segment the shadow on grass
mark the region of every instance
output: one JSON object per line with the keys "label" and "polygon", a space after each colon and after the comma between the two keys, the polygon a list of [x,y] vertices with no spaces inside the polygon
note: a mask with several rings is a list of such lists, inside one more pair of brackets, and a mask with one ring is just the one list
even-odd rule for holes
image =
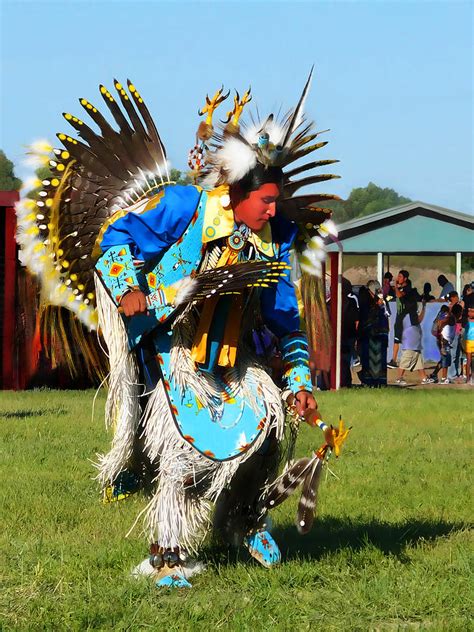
{"label": "shadow on grass", "polygon": [[67,410],[63,408],[52,408],[48,409],[26,410],[22,410],[6,411],[0,412],[0,419],[23,419],[33,417],[43,416],[48,415],[65,415],[67,412]]}
{"label": "shadow on grass", "polygon": [[372,546],[377,548],[385,554],[392,554],[402,556],[406,546],[421,541],[433,541],[449,534],[466,528],[467,524],[447,522],[442,520],[432,521],[414,520],[402,523],[390,523],[377,521],[349,520],[327,517],[316,521],[311,532],[304,536],[299,535],[295,526],[291,525],[275,528],[272,533],[284,552],[286,559],[291,559],[304,557],[314,559],[326,553],[345,548],[357,550]]}
{"label": "shadow on grass", "polygon": [[[294,525],[290,524],[273,528],[272,533],[282,552],[283,559],[287,561],[297,559],[317,560],[324,555],[346,548],[356,551],[372,546],[378,548],[384,555],[397,555],[402,562],[405,558],[404,552],[405,546],[421,542],[431,542],[455,532],[468,528],[468,524],[439,521],[414,520],[402,523],[390,523],[377,521],[345,520],[327,517],[316,521],[310,534],[301,537]],[[206,550],[205,555],[208,562],[231,565],[243,560],[242,549],[229,548],[217,545]]]}

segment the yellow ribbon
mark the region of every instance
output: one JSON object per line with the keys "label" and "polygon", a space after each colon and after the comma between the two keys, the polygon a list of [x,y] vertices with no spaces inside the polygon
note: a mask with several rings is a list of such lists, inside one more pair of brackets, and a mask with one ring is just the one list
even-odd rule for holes
{"label": "yellow ribbon", "polygon": [[[232,303],[226,324],[218,360],[218,365],[224,367],[232,367],[235,365],[238,340],[240,331],[240,326],[242,314],[242,295],[233,296]],[[207,347],[209,330],[219,298],[218,296],[205,300],[191,350],[191,356],[196,363],[203,364],[206,362],[207,354]],[[238,253],[226,245],[220,257],[216,267],[221,267],[225,265],[232,265],[238,261]]]}

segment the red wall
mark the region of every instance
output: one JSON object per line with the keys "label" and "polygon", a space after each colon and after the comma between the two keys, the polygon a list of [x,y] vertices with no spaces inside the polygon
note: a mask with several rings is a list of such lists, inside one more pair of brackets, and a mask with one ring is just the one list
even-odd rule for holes
{"label": "red wall", "polygon": [[17,247],[15,238],[16,220],[14,205],[19,199],[19,193],[15,191],[0,191],[0,229],[2,233],[0,259],[3,264],[3,274],[0,280],[0,292],[1,296],[0,303],[1,310],[0,317],[1,370],[0,377],[0,387],[4,389],[18,388],[18,382],[14,369],[15,319],[15,302],[17,259]]}

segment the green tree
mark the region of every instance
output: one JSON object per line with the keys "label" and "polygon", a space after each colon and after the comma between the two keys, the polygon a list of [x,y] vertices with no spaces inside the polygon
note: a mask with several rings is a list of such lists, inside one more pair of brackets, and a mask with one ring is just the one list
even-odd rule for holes
{"label": "green tree", "polygon": [[390,208],[411,202],[409,198],[400,195],[394,190],[390,188],[382,188],[371,182],[365,187],[354,188],[351,192],[347,200],[336,201],[327,203],[326,206],[332,209],[334,221],[339,224],[359,217],[363,217]]}
{"label": "green tree", "polygon": [[400,195],[394,190],[390,188],[382,188],[371,182],[367,186],[353,189],[344,205],[345,208],[346,220],[369,215],[384,210],[410,202],[410,199]]}
{"label": "green tree", "polygon": [[5,154],[1,149],[0,151],[0,190],[7,191],[17,190],[21,187],[22,183],[20,179],[15,176],[14,171],[14,167],[13,162],[8,159]]}
{"label": "green tree", "polygon": [[177,169],[173,168],[171,168],[170,173],[170,180],[176,183],[177,184],[184,185],[191,184],[192,182],[191,178],[185,173]]}

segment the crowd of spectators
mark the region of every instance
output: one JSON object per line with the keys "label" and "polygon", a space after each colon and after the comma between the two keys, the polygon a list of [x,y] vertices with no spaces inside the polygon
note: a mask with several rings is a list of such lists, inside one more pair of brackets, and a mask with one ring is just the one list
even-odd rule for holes
{"label": "crowd of spectators", "polygon": [[[387,368],[397,369],[396,385],[406,385],[405,373],[414,371],[419,374],[421,384],[437,383],[443,385],[459,382],[473,383],[472,363],[474,352],[474,283],[464,285],[461,298],[445,275],[439,275],[437,280],[440,287],[438,299],[433,295],[431,283],[425,283],[421,295],[411,283],[409,271],[401,269],[395,279],[390,272],[385,273],[382,285],[373,280],[355,290],[349,280],[343,277],[342,286],[341,386],[352,386],[352,369],[360,365],[358,376],[362,385],[374,387],[387,385]],[[431,325],[431,334],[435,337],[440,359],[430,374],[426,373],[423,352],[421,324],[426,316],[426,304],[442,303]],[[388,354],[390,316],[395,313],[393,350]]]}

